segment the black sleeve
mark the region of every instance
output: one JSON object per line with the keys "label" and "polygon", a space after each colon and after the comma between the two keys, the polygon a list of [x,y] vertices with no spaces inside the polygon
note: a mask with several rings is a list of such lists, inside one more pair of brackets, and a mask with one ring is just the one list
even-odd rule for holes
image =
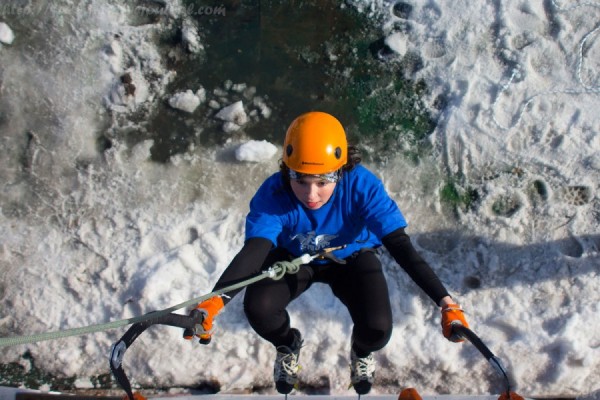
{"label": "black sleeve", "polygon": [[382,243],[397,262],[408,274],[413,280],[435,303],[439,305],[440,300],[446,296],[450,295],[438,277],[429,265],[417,252],[403,228],[400,228],[387,235],[382,239]]}
{"label": "black sleeve", "polygon": [[[260,273],[263,264],[269,252],[273,245],[270,240],[263,238],[251,238],[246,241],[244,245],[225,270],[215,285],[213,291],[241,282]],[[244,288],[241,288],[227,293],[223,298],[225,305]]]}

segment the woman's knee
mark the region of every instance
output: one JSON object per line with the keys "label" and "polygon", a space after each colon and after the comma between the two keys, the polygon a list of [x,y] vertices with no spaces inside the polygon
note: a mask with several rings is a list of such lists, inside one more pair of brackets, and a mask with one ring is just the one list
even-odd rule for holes
{"label": "woman's knee", "polygon": [[373,352],[381,349],[387,345],[391,337],[393,328],[391,323],[383,325],[379,324],[377,327],[359,326],[355,326],[353,334],[353,345],[357,348],[365,352]]}

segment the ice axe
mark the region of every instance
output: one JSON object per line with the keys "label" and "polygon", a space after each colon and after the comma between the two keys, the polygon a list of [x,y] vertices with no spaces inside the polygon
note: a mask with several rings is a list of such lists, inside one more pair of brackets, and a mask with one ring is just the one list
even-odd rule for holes
{"label": "ice axe", "polygon": [[453,333],[467,340],[473,344],[492,366],[497,373],[502,376],[506,385],[506,391],[500,395],[499,400],[524,400],[524,398],[511,390],[511,384],[507,372],[500,359],[492,353],[492,352],[474,332],[460,323],[459,321],[452,324],[452,329]]}
{"label": "ice axe", "polygon": [[171,313],[164,315],[157,314],[153,317],[153,312],[147,314],[149,319],[133,324],[121,338],[121,339],[112,346],[109,361],[110,368],[113,375],[119,384],[127,394],[126,399],[131,400],[147,400],[141,393],[132,391],[131,384],[124,371],[122,364],[123,358],[126,351],[141,334],[149,327],[153,325],[165,325],[183,328],[188,331],[193,335],[196,330],[197,326],[201,325],[203,317],[202,313],[191,313],[189,316]]}

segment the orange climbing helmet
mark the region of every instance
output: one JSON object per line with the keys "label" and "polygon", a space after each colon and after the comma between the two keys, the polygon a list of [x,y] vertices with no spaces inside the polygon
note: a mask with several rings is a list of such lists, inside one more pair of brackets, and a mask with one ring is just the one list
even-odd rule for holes
{"label": "orange climbing helmet", "polygon": [[327,174],[338,170],[347,163],[347,156],[348,148],[346,136],[343,126],[336,118],[327,113],[314,111],[306,113],[296,118],[290,125],[287,131],[283,147],[283,161],[288,168],[301,174],[316,175]]}

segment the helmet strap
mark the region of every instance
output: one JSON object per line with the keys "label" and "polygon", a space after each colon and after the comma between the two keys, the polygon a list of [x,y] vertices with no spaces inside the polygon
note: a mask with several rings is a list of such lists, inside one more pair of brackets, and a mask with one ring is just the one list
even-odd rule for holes
{"label": "helmet strap", "polygon": [[289,178],[293,180],[298,180],[304,177],[315,177],[324,180],[328,182],[335,183],[339,181],[342,175],[342,169],[328,173],[322,174],[305,174],[289,169]]}

